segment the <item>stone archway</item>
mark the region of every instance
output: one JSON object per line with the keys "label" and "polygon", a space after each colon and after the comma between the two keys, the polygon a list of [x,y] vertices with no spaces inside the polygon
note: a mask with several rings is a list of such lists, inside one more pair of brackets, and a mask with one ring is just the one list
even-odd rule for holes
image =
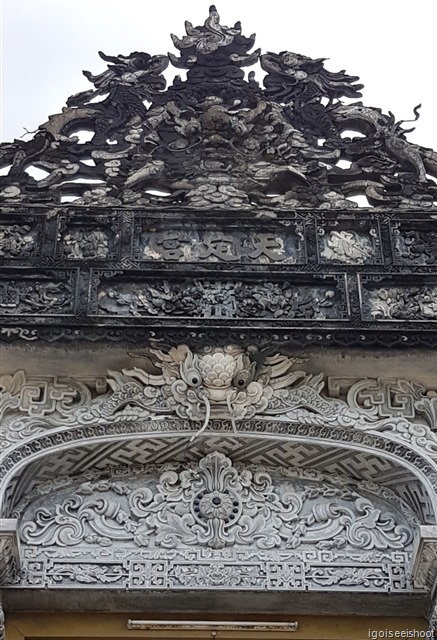
{"label": "stone archway", "polygon": [[[437,568],[432,556],[436,538],[437,486],[435,435],[426,420],[435,397],[417,385],[371,377],[346,384],[344,378],[326,380],[321,373],[295,369],[301,360],[281,353],[260,363],[250,359],[250,349],[218,347],[203,354],[183,345],[168,352],[150,352],[158,358],[150,365],[110,372],[105,378],[11,375],[3,377],[6,437],[2,459],[4,524],[1,544],[11,557],[5,577],[7,599],[13,604],[20,593],[37,608],[47,606],[47,597],[60,591],[83,608],[90,593],[122,603],[127,588],[132,595],[171,593],[173,602],[192,591],[197,602],[208,600],[208,592],[230,597],[282,600],[290,591],[306,612],[322,601],[326,612],[360,613],[356,608],[383,604],[387,616],[391,606],[425,615]],[[360,605],[349,600],[350,591],[360,593]]]}
{"label": "stone archway", "polygon": [[[435,529],[429,503],[420,516],[410,508],[402,494],[375,480],[384,461],[390,461],[399,481],[404,470],[404,486],[432,497],[428,474],[418,471],[419,456],[414,461],[399,444],[390,448],[380,436],[356,432],[347,444],[346,431],[330,428],[330,448],[323,427],[294,427],[295,433],[278,435],[267,422],[261,430],[261,421],[245,424],[239,437],[229,432],[230,424],[216,425],[192,444],[187,457],[187,436],[181,438],[181,432],[149,434],[149,439],[110,439],[108,435],[88,439],[87,446],[57,445],[50,454],[30,462],[30,474],[20,472],[19,478],[32,477],[34,484],[13,493],[27,495],[11,512],[20,531],[14,554],[21,547],[14,570],[20,567],[19,580],[9,577],[11,591],[72,590],[86,594],[89,590],[110,591],[169,591],[176,593],[201,588],[203,595],[209,591],[268,592],[280,597],[281,592],[329,591],[340,595],[355,590],[362,596],[388,593],[426,613],[423,590],[429,588],[434,568],[427,558],[425,534]],[[222,500],[225,489],[221,477],[229,475],[238,486],[238,504],[214,505],[213,496]],[[237,534],[221,521],[229,509],[238,511]],[[359,479],[354,454],[358,453],[364,468],[374,473]],[[195,519],[195,508],[202,510],[209,496],[211,500],[203,524]],[[88,518],[105,520],[106,526],[87,529]],[[88,462],[101,451],[100,463],[92,467]],[[317,458],[325,460],[324,467],[309,464]],[[415,567],[416,588],[408,577]],[[137,460],[148,452],[149,458],[142,466]],[[221,534],[207,529],[213,520]],[[146,501],[153,501],[155,511],[147,511]],[[170,542],[156,538],[165,530]],[[219,450],[232,451],[236,462]],[[60,473],[59,460],[63,461],[65,473]],[[286,432],[291,425],[276,424]],[[155,525],[143,525],[155,517]],[[243,512],[250,502],[249,516]],[[188,426],[181,421],[182,434]],[[332,473],[335,466],[344,473]],[[161,491],[166,482],[170,491]],[[166,517],[158,510],[165,506]],[[68,442],[71,431],[64,431]]]}

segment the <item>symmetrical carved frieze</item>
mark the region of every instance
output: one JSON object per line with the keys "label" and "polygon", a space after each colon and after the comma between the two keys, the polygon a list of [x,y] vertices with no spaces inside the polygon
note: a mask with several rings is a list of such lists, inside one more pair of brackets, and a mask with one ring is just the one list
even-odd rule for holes
{"label": "symmetrical carved frieze", "polygon": [[[54,340],[78,336],[88,339],[123,339],[129,326],[158,327],[173,332],[202,324],[230,329],[238,323],[249,329],[260,319],[263,330],[300,329],[297,342],[319,340],[344,345],[411,343],[437,346],[437,332],[433,329],[419,335],[414,320],[435,321],[435,286],[421,283],[420,267],[436,270],[435,222],[429,214],[437,200],[437,159],[434,151],[408,142],[402,122],[376,108],[344,103],[343,98],[360,98],[362,86],[357,76],[328,70],[323,61],[294,53],[250,51],[256,37],[245,37],[238,22],[232,29],[223,25],[214,6],[203,26],[189,25],[185,37],[171,36],[179,55],[152,55],[139,52],[115,56],[99,53],[108,68],[100,74],[84,73],[93,87],[70,97],[62,113],[50,117],[31,138],[0,146],[0,168],[9,168],[0,179],[0,198],[3,203],[0,224],[0,254],[8,268],[18,267],[24,279],[28,270],[78,267],[80,304],[69,307],[62,299],[74,293],[53,281],[49,290],[30,291],[9,276],[0,311],[8,328],[23,317],[25,326],[39,326],[35,337]],[[390,287],[358,287],[356,276],[372,274],[400,275]],[[177,76],[167,89],[163,73],[169,64],[187,71],[185,80]],[[243,68],[259,62],[266,75],[262,87],[251,70],[246,78]],[[121,279],[104,287],[98,268]],[[405,284],[403,275],[418,274],[417,292]],[[75,134],[83,128],[92,132],[92,139],[82,144]],[[360,208],[352,198],[361,194],[371,206]],[[1,331],[0,336],[12,340],[28,334]],[[46,173],[42,179],[32,178],[31,166]],[[337,319],[347,326],[348,332],[335,331]],[[253,277],[257,286],[248,288],[244,276]],[[186,290],[192,306],[181,300],[181,290]],[[183,275],[178,284],[172,281],[175,272]],[[149,280],[158,282],[154,292]],[[16,303],[17,296],[29,302]]]}
{"label": "symmetrical carved frieze", "polygon": [[[179,212],[155,212],[148,217],[142,210],[79,213],[78,207],[60,211],[37,206],[29,214],[11,206],[1,220],[10,219],[10,227],[28,227],[30,237],[38,239],[32,250],[24,255],[6,254],[0,314],[4,319],[0,335],[2,339],[27,338],[26,327],[34,339],[45,338],[52,340],[73,335],[120,339],[130,332],[117,333],[117,328],[138,325],[147,328],[157,327],[179,336],[184,327],[197,327],[199,318],[205,327],[259,326],[272,332],[294,327],[302,329],[297,342],[332,339],[337,343],[362,344],[363,340],[394,343],[391,330],[401,329],[406,335],[397,337],[399,342],[437,339],[436,333],[418,334],[416,320],[434,321],[434,287],[429,279],[421,294],[420,285],[424,274],[422,266],[399,261],[396,246],[399,233],[408,233],[408,229],[383,213],[361,213],[354,218],[349,215],[338,220],[331,212],[288,212],[272,218],[266,209],[262,214],[244,215],[235,220],[229,211],[220,222],[212,212],[199,221],[191,211],[189,226],[181,226]],[[429,229],[423,214],[415,213],[417,229]],[[348,325],[349,334],[334,332],[333,321]],[[315,330],[325,328],[327,335],[315,336]],[[10,331],[19,322],[23,332]],[[95,315],[101,319],[103,325],[95,327]],[[303,331],[302,319],[311,330]],[[437,269],[432,262],[426,269]]]}
{"label": "symmetrical carved frieze", "polygon": [[291,423],[329,425],[361,430],[375,430],[425,451],[433,458],[437,458],[437,403],[436,390],[427,390],[423,385],[400,379],[366,379],[358,381],[330,382],[328,387],[322,373],[315,375],[296,368],[304,360],[280,354],[269,356],[259,352],[255,345],[244,349],[236,346],[214,347],[194,353],[186,344],[165,352],[151,347],[144,354],[144,366],[110,372],[106,378],[76,380],[62,377],[28,379],[23,371],[1,377],[0,407],[4,422],[3,448],[7,448],[29,436],[56,426],[102,424],[124,420],[161,419],[175,416],[192,421],[200,434],[213,419],[231,420],[235,431],[243,421],[256,417],[266,420],[273,417]]}
{"label": "symmetrical carved frieze", "polygon": [[[267,208],[246,213],[210,211],[200,219],[194,210],[184,212],[185,221],[181,222],[180,210],[160,211],[156,209],[146,215],[143,210],[119,210],[109,206],[107,214],[94,208],[86,216],[77,206],[59,207],[36,206],[31,214],[15,206],[9,206],[3,215],[0,225],[0,249],[2,259],[24,266],[28,263],[49,265],[50,260],[73,260],[85,267],[88,260],[109,261],[120,266],[127,261],[138,262],[151,271],[157,268],[156,262],[205,263],[223,262],[242,270],[244,265],[271,265],[276,268],[289,265],[304,266],[307,271],[317,262],[317,268],[327,270],[334,265],[348,269],[365,265],[378,265],[378,270],[403,273],[406,267],[426,266],[435,269],[436,249],[433,243],[435,223],[418,211],[410,211],[407,223],[380,210],[345,214],[339,219],[331,212],[291,210],[277,214]],[[381,243],[381,233],[390,239],[388,243]]]}
{"label": "symmetrical carved frieze", "polygon": [[121,541],[125,546],[175,548],[182,545],[218,549],[231,546],[254,547],[258,549],[291,548],[314,544],[319,549],[353,548],[370,550],[407,549],[413,534],[407,525],[375,508],[370,500],[356,493],[327,485],[296,488],[288,485],[276,489],[270,475],[262,470],[253,474],[248,470],[237,470],[223,454],[213,453],[200,460],[198,466],[177,472],[168,470],[161,474],[155,488],[141,481],[134,486],[119,482],[84,483],[75,493],[66,495],[53,511],[44,506],[37,509],[31,520],[24,516],[21,531],[22,542],[30,546],[79,547],[83,544],[107,547]]}
{"label": "symmetrical carved frieze", "polygon": [[409,580],[409,554],[399,551],[386,554],[379,552],[370,552],[361,556],[361,566],[358,559],[352,559],[340,551],[300,550],[278,552],[273,555],[269,552],[199,549],[163,551],[143,549],[140,556],[126,549],[115,553],[108,549],[97,552],[83,548],[83,556],[79,560],[76,554],[59,550],[56,556],[46,557],[44,551],[26,547],[24,554],[21,586],[28,588],[45,588],[68,587],[72,588],[151,589],[265,590],[278,591],[322,590],[328,587],[333,591],[339,591],[409,592],[411,588]]}
{"label": "symmetrical carved frieze", "polygon": [[[434,208],[437,197],[437,188],[430,176],[437,177],[437,161],[435,152],[407,141],[403,121],[396,121],[394,116],[356,102],[347,105],[342,98],[360,98],[362,86],[356,76],[326,70],[323,59],[315,59],[289,52],[261,54],[260,48],[250,53],[256,36],[244,37],[239,22],[232,29],[222,25],[213,5],[203,26],[195,27],[187,22],[187,36],[171,38],[180,55],[153,55],[137,52],[126,55],[111,56],[100,53],[108,68],[100,74],[84,73],[94,87],[70,97],[62,113],[50,117],[31,138],[1,145],[0,168],[11,166],[0,182],[0,197],[7,202],[35,201],[58,203],[67,195],[81,206],[181,206],[207,210],[212,207],[246,210],[254,205],[295,208],[348,209],[356,205],[349,197],[362,194],[372,206]],[[163,72],[169,64],[187,70],[185,81],[178,76],[167,90]],[[246,80],[243,68],[259,62],[266,73],[262,88],[251,71]],[[74,133],[83,128],[93,132],[92,141],[80,144]],[[36,180],[26,171],[31,165],[45,172],[45,177]],[[420,115],[416,107],[414,121]]]}
{"label": "symmetrical carved frieze", "polygon": [[[323,590],[406,592],[431,590],[435,581],[435,540],[424,539],[424,525],[435,524],[437,508],[437,388],[401,378],[328,379],[314,364],[272,347],[273,342],[335,340],[343,345],[364,343],[370,334],[385,345],[415,336],[437,344],[437,248],[435,223],[437,162],[436,152],[408,142],[403,124],[381,110],[341,101],[362,96],[358,77],[326,70],[324,62],[288,52],[250,52],[256,38],[242,36],[241,25],[223,27],[213,5],[203,27],[186,23],[186,37],[171,36],[179,55],[100,55],[108,68],[98,75],[83,72],[94,87],[70,97],[64,110],[40,126],[33,138],[0,145],[0,169],[11,165],[0,179],[0,256],[5,264],[0,283],[1,337],[34,341],[41,336],[138,341],[141,367],[122,365],[102,376],[33,375],[13,370],[0,376],[2,505],[21,521],[22,567],[18,568],[16,539],[0,534],[0,552],[8,558],[1,578],[12,588]],[[335,451],[331,477],[306,463],[280,466],[281,447],[291,447],[297,464],[312,459],[316,444],[325,458]],[[254,448],[261,441],[267,462],[236,461],[223,440],[241,443],[245,435]],[[167,447],[170,438],[174,449],[151,464],[140,448]],[[185,80],[177,76],[167,90],[163,73],[169,64],[187,71]],[[242,69],[259,61],[266,74],[263,85]],[[83,455],[95,456],[85,475],[77,460]],[[83,128],[92,132],[92,139],[82,144],[75,134]],[[341,476],[336,465],[344,450],[350,457]],[[112,467],[111,451],[117,462],[143,460],[135,466]],[[96,449],[104,441],[106,457],[98,469]],[[360,210],[352,197],[364,196],[369,206]],[[42,179],[32,178],[30,166],[46,172]],[[53,465],[56,454],[63,457],[58,470]],[[72,460],[70,477],[65,471],[68,455]],[[215,445],[204,451],[209,436]],[[268,440],[277,448],[267,453]]]}
{"label": "symmetrical carved frieze", "polygon": [[370,493],[363,495],[344,483],[319,483],[312,474],[298,480],[284,469],[235,465],[223,454],[214,452],[194,463],[150,468],[148,472],[121,479],[86,481],[76,486],[76,490],[66,487],[55,490],[48,503],[47,495],[31,503],[24,514],[21,529],[24,564],[21,578],[23,586],[102,586],[142,588],[221,588],[320,589],[327,586],[339,589],[408,590],[407,563],[411,552],[412,528],[400,511]]}
{"label": "symmetrical carved frieze", "polygon": [[[50,117],[31,139],[2,145],[1,166],[12,166],[1,180],[1,197],[8,202],[32,198],[59,203],[64,195],[73,196],[79,205],[192,206],[199,209],[232,207],[245,210],[256,204],[280,207],[350,208],[356,204],[347,197],[361,193],[374,206],[433,208],[437,195],[435,184],[427,175],[437,176],[437,161],[433,151],[408,142],[403,123],[375,108],[343,103],[340,99],[361,97],[358,77],[326,70],[323,60],[288,52],[261,54],[260,48],[250,53],[256,37],[244,38],[239,22],[232,29],[222,25],[215,7],[211,7],[209,17],[200,28],[187,23],[187,36],[171,38],[180,55],[156,56],[138,52],[116,56],[100,55],[109,67],[99,75],[83,72],[95,88],[70,96],[62,113]],[[188,70],[186,81],[177,76],[168,90],[162,73],[168,65]],[[267,74],[262,88],[251,71],[246,81],[242,68],[259,62]],[[94,133],[92,140],[81,145],[73,134],[82,126]],[[39,181],[25,171],[30,164],[47,172]],[[359,135],[350,138],[341,135],[351,130]]]}

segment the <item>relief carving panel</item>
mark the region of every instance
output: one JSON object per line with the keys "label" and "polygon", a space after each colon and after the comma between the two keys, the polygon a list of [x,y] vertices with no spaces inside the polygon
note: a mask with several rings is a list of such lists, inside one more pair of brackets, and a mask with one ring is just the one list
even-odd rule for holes
{"label": "relief carving panel", "polygon": [[150,347],[140,354],[144,361],[142,366],[107,372],[107,376],[78,379],[63,377],[27,377],[24,370],[0,376],[0,413],[3,419],[4,437],[0,446],[6,449],[28,436],[49,429],[70,425],[108,424],[122,420],[163,419],[176,417],[193,422],[193,438],[207,428],[211,419],[230,420],[235,432],[239,430],[238,423],[255,418],[267,420],[273,418],[290,423],[345,427],[356,430],[374,430],[424,451],[433,458],[437,458],[437,389],[428,389],[417,382],[393,378],[337,379],[325,379],[323,373],[311,374],[295,366],[304,364],[304,359],[278,353],[269,357],[252,345],[245,349],[232,345],[206,348],[195,353],[185,344],[165,351]]}
{"label": "relief carving panel", "polygon": [[31,503],[25,510],[22,521],[23,567],[16,584],[29,587],[56,586],[135,588],[320,589],[327,586],[337,589],[401,590],[410,588],[407,573],[416,518],[373,494],[341,482],[317,480],[312,476],[298,478],[285,469],[235,464],[223,454],[214,451],[195,463],[156,465],[140,475],[124,476],[122,480],[104,478],[84,481],[72,488],[64,487]]}
{"label": "relief carving panel", "polygon": [[97,300],[93,301],[96,315],[135,317],[148,316],[175,316],[195,318],[300,319],[308,320],[339,319],[347,318],[349,314],[343,277],[333,277],[312,282],[291,280],[283,282],[265,281],[259,284],[251,281],[209,279],[171,280],[156,278],[149,282],[125,282],[114,279],[108,283],[102,280],[97,292]]}
{"label": "relief carving panel", "polygon": [[394,251],[395,263],[404,265],[431,266],[435,266],[437,259],[437,227],[432,220],[425,222],[409,222],[393,221],[391,224],[392,238]]}
{"label": "relief carving panel", "polygon": [[109,216],[95,215],[97,216],[67,215],[59,216],[56,252],[56,256],[60,258],[78,260],[112,260],[118,258],[120,233],[120,221],[113,215]]}
{"label": "relief carving panel", "polygon": [[332,219],[324,217],[320,220],[317,227],[318,241],[318,253],[321,263],[337,263],[347,265],[374,264],[382,264],[379,224],[377,220],[370,218],[366,220],[362,218]]}
{"label": "relief carving panel", "polygon": [[4,271],[0,280],[0,315],[34,316],[47,315],[72,315],[76,308],[76,283],[77,275],[76,271],[60,270],[51,275],[27,273],[25,279],[16,271],[9,274]]}
{"label": "relief carving panel", "polygon": [[408,277],[399,278],[360,275],[360,288],[362,304],[362,316],[364,320],[424,322],[437,322],[437,284],[429,277],[426,285],[410,279],[410,285]]}
{"label": "relief carving panel", "polygon": [[38,243],[38,230],[33,226],[26,224],[0,224],[0,258],[6,259],[13,258],[24,258],[33,257],[38,250],[37,241]]}
{"label": "relief carving panel", "polygon": [[246,469],[236,470],[229,458],[220,453],[213,453],[200,460],[199,465],[179,471],[163,471],[155,485],[137,480],[136,485],[102,480],[96,483],[83,483],[74,494],[70,492],[52,508],[45,503],[31,517],[25,515],[21,533],[23,543],[37,547],[90,545],[109,546],[119,542],[126,546],[174,548],[182,546],[207,547],[217,549],[236,545],[261,549],[284,548],[293,549],[303,545],[316,545],[318,549],[351,548],[368,550],[405,549],[412,541],[412,531],[398,515],[384,513],[367,498],[353,491],[327,485],[294,487],[286,482],[276,487],[270,474],[262,469],[254,473]]}

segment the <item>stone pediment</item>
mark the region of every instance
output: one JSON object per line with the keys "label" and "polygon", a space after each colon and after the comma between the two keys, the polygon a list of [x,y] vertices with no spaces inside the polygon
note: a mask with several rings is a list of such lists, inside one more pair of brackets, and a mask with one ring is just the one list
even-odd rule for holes
{"label": "stone pediment", "polygon": [[[365,196],[370,206],[388,208],[434,208],[437,196],[437,156],[433,151],[408,142],[403,121],[358,101],[363,87],[355,76],[329,70],[323,58],[315,59],[296,53],[253,50],[256,36],[245,37],[238,22],[231,28],[221,25],[216,8],[212,6],[204,26],[194,27],[187,21],[185,37],[171,36],[179,55],[152,55],[142,52],[113,56],[99,52],[108,69],[100,73],[83,72],[93,87],[70,97],[62,113],[50,117],[29,141],[18,140],[0,145],[0,168],[10,167],[0,182],[0,196],[4,202],[62,203],[66,197],[81,206],[110,206],[249,210],[255,206],[277,209],[350,209],[357,204],[348,198],[358,195]],[[185,80],[178,75],[167,89],[163,73],[168,65],[187,71]],[[85,143],[74,134],[85,129],[93,136]],[[35,180],[27,171],[31,167],[41,170],[44,177]],[[260,66],[266,74],[262,82],[257,82],[255,70]],[[419,117],[419,107],[415,108],[413,122]]]}

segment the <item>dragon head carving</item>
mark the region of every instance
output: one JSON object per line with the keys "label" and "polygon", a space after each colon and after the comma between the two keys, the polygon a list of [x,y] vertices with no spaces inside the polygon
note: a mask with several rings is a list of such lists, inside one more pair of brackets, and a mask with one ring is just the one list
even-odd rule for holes
{"label": "dragon head carving", "polygon": [[114,380],[108,381],[114,392],[111,398],[115,400],[114,395],[120,394],[120,401],[124,404],[138,401],[138,394],[126,393],[129,386],[137,389],[142,395],[146,393],[148,398],[157,397],[151,390],[160,388],[161,410],[167,409],[184,418],[203,423],[201,431],[207,428],[210,418],[230,419],[236,431],[236,421],[250,418],[266,409],[276,389],[281,389],[306,376],[304,372],[289,372],[293,365],[304,360],[283,355],[263,357],[255,347],[240,348],[234,345],[206,348],[200,353],[195,353],[186,345],[179,345],[166,352],[156,349],[150,349],[145,353],[146,363],[144,368],[123,369],[122,374],[110,372]]}

